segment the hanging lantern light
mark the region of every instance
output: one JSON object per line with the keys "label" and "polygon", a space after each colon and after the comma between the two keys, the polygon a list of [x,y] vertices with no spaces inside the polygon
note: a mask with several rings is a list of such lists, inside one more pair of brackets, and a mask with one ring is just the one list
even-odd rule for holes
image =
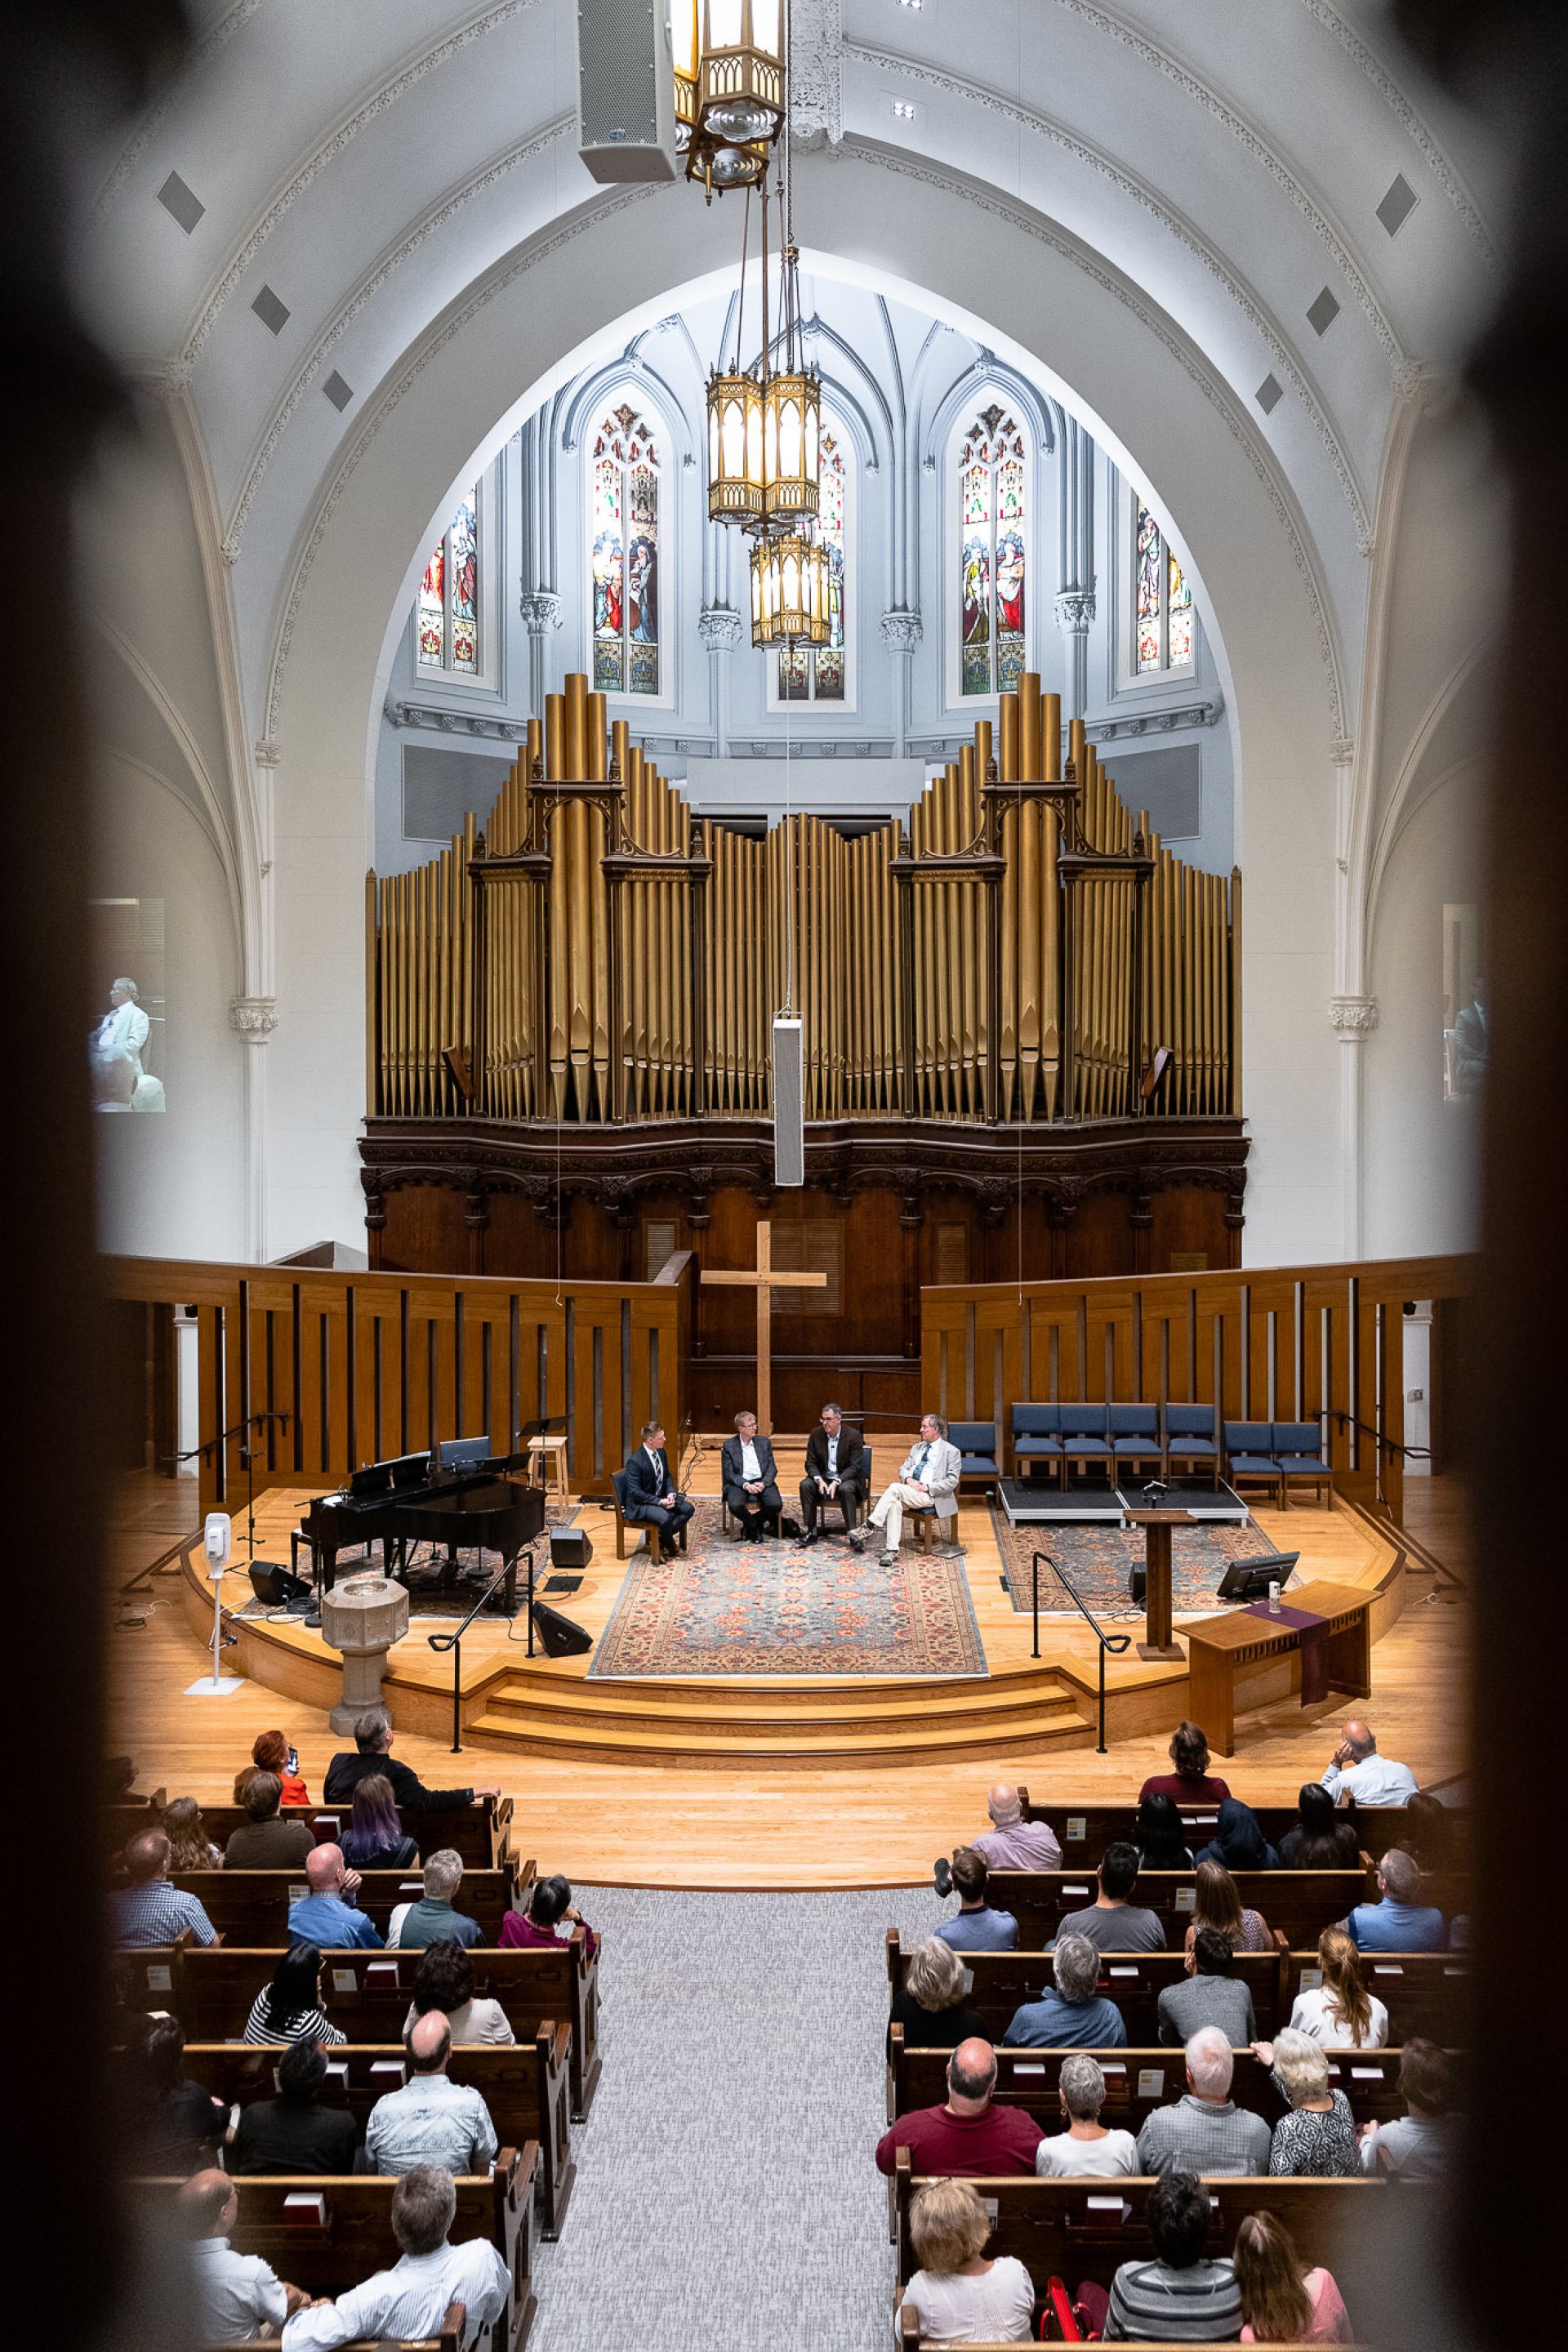
{"label": "hanging lantern light", "polygon": [[815,520],[820,509],[820,379],[813,370],[796,368],[769,373],[763,392],[763,458],[765,490],[763,513],[771,522]]}
{"label": "hanging lantern light", "polygon": [[752,551],[753,646],[763,647],[781,642],[826,643],[827,631],[825,553],[815,540],[799,531],[757,541]]}
{"label": "hanging lantern light", "polygon": [[784,120],[784,33],[782,0],[703,0],[696,108],[697,126],[703,137],[718,145],[742,148],[760,142],[768,146],[776,136]]}
{"label": "hanging lantern light", "polygon": [[763,390],[756,376],[747,372],[725,373],[711,372],[707,391],[710,520],[743,524],[760,522],[764,516]]}

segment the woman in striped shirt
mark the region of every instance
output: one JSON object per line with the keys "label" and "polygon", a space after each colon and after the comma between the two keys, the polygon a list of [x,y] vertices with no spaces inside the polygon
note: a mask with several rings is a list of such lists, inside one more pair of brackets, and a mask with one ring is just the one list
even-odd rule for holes
{"label": "woman in striped shirt", "polygon": [[242,2038],[249,2044],[273,2044],[314,2042],[337,2044],[346,2042],[345,2032],[330,2022],[324,2012],[321,1980],[322,1955],[316,1946],[296,1943],[279,1963],[270,1982],[256,1995]]}

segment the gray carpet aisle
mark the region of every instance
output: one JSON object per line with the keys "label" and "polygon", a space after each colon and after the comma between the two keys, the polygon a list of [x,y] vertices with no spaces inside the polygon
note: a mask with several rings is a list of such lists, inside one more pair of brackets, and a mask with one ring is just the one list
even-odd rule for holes
{"label": "gray carpet aisle", "polygon": [[895,2262],[887,2238],[885,2189],[872,2158],[884,2121],[883,2046],[888,1997],[880,1943],[889,1926],[917,1942],[952,1909],[928,1887],[847,1893],[710,1895],[580,1887],[582,1912],[607,1938],[601,1968],[603,2078],[589,2122],[574,2131],[578,2177],[561,2242],[539,2248],[536,2352],[889,2352]]}

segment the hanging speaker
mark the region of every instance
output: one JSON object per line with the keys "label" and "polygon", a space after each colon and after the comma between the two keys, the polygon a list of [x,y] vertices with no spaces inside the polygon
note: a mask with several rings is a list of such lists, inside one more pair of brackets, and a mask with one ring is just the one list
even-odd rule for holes
{"label": "hanging speaker", "polygon": [[674,75],[665,0],[578,0],[579,150],[587,170],[600,183],[672,182],[679,173],[675,143]]}
{"label": "hanging speaker", "polygon": [[532,1612],[533,1625],[546,1654],[552,1657],[575,1656],[587,1652],[593,1647],[593,1638],[589,1633],[563,1615],[542,1601],[535,1601]]}
{"label": "hanging speaker", "polygon": [[773,1025],[773,1092],[774,1131],[774,1187],[802,1187],[805,1181],[804,1143],[804,1118],[803,1024],[798,1016],[776,1016]]}

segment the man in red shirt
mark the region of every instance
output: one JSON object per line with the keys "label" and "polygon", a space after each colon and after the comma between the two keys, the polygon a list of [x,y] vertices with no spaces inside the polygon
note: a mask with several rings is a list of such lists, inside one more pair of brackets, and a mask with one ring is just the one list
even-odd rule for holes
{"label": "man in red shirt", "polygon": [[917,2176],[978,2177],[1035,2173],[1036,2150],[1044,2135],[1040,2125],[1022,2109],[992,2104],[997,2071],[994,2053],[990,2042],[977,2037],[962,2042],[950,2059],[947,2074],[949,2096],[946,2105],[918,2110],[900,2117],[878,2143],[875,2159],[881,2173],[893,2174],[899,2147],[909,2147]]}

